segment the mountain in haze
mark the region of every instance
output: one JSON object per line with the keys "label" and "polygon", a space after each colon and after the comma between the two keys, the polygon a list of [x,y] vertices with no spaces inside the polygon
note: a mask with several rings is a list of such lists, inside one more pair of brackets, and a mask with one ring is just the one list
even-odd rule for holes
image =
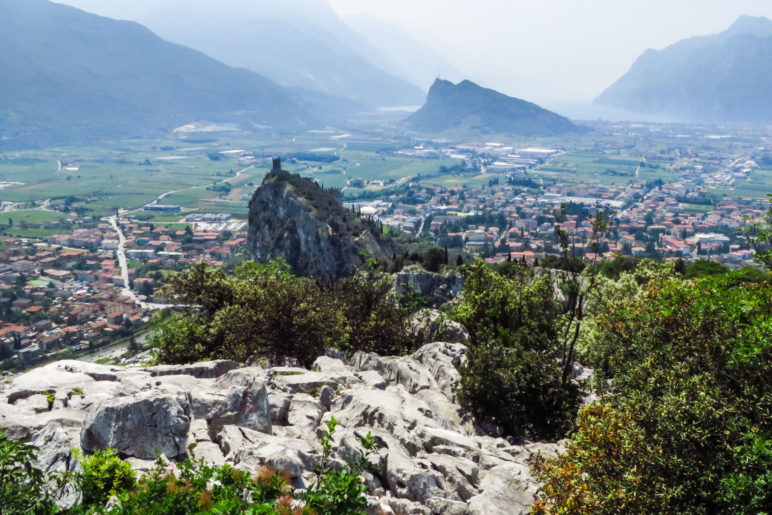
{"label": "mountain in haze", "polygon": [[425,95],[420,88],[394,75],[395,68],[387,57],[366,39],[344,24],[325,0],[221,0],[215,3],[208,0],[182,0],[159,8],[141,22],[165,39],[194,48],[229,65],[243,67],[261,74],[286,87],[317,91],[333,97],[341,97],[370,107],[418,105]]}
{"label": "mountain in haze", "polygon": [[386,58],[391,63],[387,69],[391,70],[396,74],[423,88],[429,88],[436,78],[440,76],[453,80],[461,80],[464,75],[460,72],[435,50],[417,41],[393,25],[363,14],[344,16],[343,21],[364,37],[383,54]]}
{"label": "mountain in haze", "polygon": [[407,126],[421,132],[438,134],[445,133],[507,134],[529,136],[550,136],[563,134],[581,129],[566,118],[529,102],[502,94],[494,90],[481,87],[473,82],[466,80],[455,85],[449,81],[437,79],[430,89],[426,102],[423,107],[406,118],[404,122]]}
{"label": "mountain in haze", "polygon": [[717,123],[728,122],[772,123],[772,21],[766,18],[742,16],[727,30],[722,33],[683,40],[660,51],[648,50],[636,61],[628,72],[595,100],[596,104],[647,113],[660,113],[678,116],[686,120]]}
{"label": "mountain in haze", "polygon": [[315,119],[290,93],[264,77],[246,70],[228,67],[196,51],[166,42],[136,23],[112,20],[44,0],[0,0],[0,143],[4,146],[63,144],[82,141],[140,135],[169,130],[188,122],[200,120],[266,125],[281,129],[297,128]]}

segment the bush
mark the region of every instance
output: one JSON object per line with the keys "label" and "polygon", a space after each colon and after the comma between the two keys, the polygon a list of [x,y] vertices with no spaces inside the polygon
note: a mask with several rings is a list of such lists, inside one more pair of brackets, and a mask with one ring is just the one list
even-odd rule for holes
{"label": "bush", "polygon": [[4,432],[0,431],[0,512],[10,514],[22,514],[31,513],[38,514],[53,513],[55,508],[51,495],[46,485],[47,481],[43,473],[32,465],[36,459],[36,450],[34,446],[28,444],[26,439],[18,440],[13,440],[7,437]]}
{"label": "bush", "polygon": [[366,489],[359,475],[365,468],[369,455],[376,446],[371,434],[360,438],[361,450],[344,466],[333,460],[332,438],[338,422],[331,418],[319,441],[321,449],[315,469],[317,480],[306,492],[296,493],[290,485],[288,474],[264,466],[252,474],[225,465],[213,468],[202,461],[185,460],[175,466],[159,459],[154,469],[138,480],[129,463],[121,460],[112,448],[88,457],[80,457],[83,470],[82,474],[45,474],[31,465],[35,458],[34,448],[22,440],[13,441],[0,432],[0,511],[4,514],[50,514],[62,512],[54,504],[45,485],[57,483],[62,489],[75,482],[83,494],[81,503],[67,511],[73,515],[81,513],[138,514],[158,515],[165,514],[242,513],[266,515],[281,515],[324,514],[351,515],[364,513],[367,503],[364,493]]}
{"label": "bush", "polygon": [[391,276],[378,272],[371,261],[366,268],[355,273],[352,277],[341,280],[335,287],[334,295],[344,321],[344,336],[339,346],[342,350],[350,352],[359,351],[373,352],[383,355],[402,355],[414,350],[414,342],[409,338],[408,325],[411,314],[417,307],[405,302],[399,302],[392,294],[393,282]]}
{"label": "bush", "polygon": [[373,451],[375,447],[375,441],[370,433],[358,439],[362,447],[357,457],[348,461],[346,466],[339,468],[334,467],[331,459],[333,454],[332,439],[336,428],[339,423],[333,416],[327,423],[327,429],[322,431],[319,442],[322,449],[322,453],[315,468],[316,481],[308,490],[304,496],[306,507],[317,513],[343,515],[357,515],[363,513],[367,507],[367,501],[364,495],[366,488],[359,476],[366,466],[368,457]]}
{"label": "bush", "polygon": [[597,382],[605,396],[601,404],[586,409],[580,416],[566,454],[537,465],[538,474],[544,482],[543,495],[535,507],[543,513],[591,512],[672,513],[768,513],[772,508],[772,352],[772,276],[759,283],[742,283],[743,272],[687,280],[658,278],[649,283],[641,295],[608,307],[597,318],[599,332]]}
{"label": "bush", "polygon": [[136,485],[136,474],[132,469],[129,463],[121,460],[113,448],[97,453],[87,457],[81,457],[81,464],[83,471],[79,481],[83,499],[83,504],[87,506],[105,504],[109,498],[124,490],[133,490]]}
{"label": "bush", "polygon": [[294,277],[283,263],[261,264],[247,263],[240,266],[233,277],[228,277],[220,270],[210,270],[201,262],[170,281],[174,290],[176,301],[191,306],[185,316],[176,315],[158,321],[152,345],[157,349],[157,360],[166,363],[186,363],[208,359],[232,359],[244,362],[263,360],[272,361],[285,356],[295,357],[308,367],[323,351],[325,346],[341,337],[342,320],[332,298],[316,280]]}
{"label": "bush", "polygon": [[164,463],[158,463],[154,470],[140,479],[135,489],[122,491],[118,495],[118,506],[109,513],[146,514],[251,513],[269,515],[291,513],[292,491],[288,482],[288,476],[267,468],[260,469],[254,476],[226,465],[215,469],[203,463],[188,460],[178,465],[174,474]]}
{"label": "bush", "polygon": [[154,323],[156,331],[152,343],[156,350],[157,360],[164,363],[186,363],[209,359],[231,359],[243,362],[260,360],[275,361],[283,357],[294,357],[307,367],[329,346],[348,351],[362,350],[390,354],[402,354],[413,349],[406,328],[412,310],[400,304],[391,293],[391,277],[377,271],[373,263],[353,276],[334,284],[292,275],[284,262],[272,262],[267,264],[245,263],[237,268],[234,276],[228,277],[220,270],[209,269],[201,263],[170,280],[176,302],[189,306],[185,315],[158,315]]}
{"label": "bush", "polygon": [[549,276],[534,278],[525,267],[510,267],[506,277],[491,269],[483,262],[479,260],[466,269],[464,291],[452,314],[455,319],[466,326],[470,333],[471,342],[466,362],[460,368],[461,379],[458,400],[477,415],[493,419],[508,435],[521,436],[558,437],[570,429],[576,407],[577,388],[562,383],[562,369],[559,361],[558,324],[560,313],[554,298],[553,282]]}

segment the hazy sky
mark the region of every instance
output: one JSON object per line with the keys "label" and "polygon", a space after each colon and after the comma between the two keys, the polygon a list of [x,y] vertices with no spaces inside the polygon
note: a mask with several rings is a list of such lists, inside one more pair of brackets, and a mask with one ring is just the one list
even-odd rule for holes
{"label": "hazy sky", "polygon": [[[772,17],[772,0],[328,0],[340,15],[363,13],[394,24],[414,38],[434,48],[471,79],[509,94],[541,102],[590,100],[624,73],[646,48],[662,48],[678,40],[691,36],[718,32],[728,27],[741,14]],[[106,15],[135,19],[140,18],[148,7],[168,0],[58,0]]]}

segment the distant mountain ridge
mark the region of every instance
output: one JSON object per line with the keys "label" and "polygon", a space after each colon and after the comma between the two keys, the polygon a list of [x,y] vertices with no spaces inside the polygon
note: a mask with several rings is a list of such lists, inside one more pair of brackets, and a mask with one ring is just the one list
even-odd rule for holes
{"label": "distant mountain ridge", "polygon": [[582,130],[566,118],[527,101],[508,96],[491,89],[484,88],[468,80],[455,84],[445,80],[437,79],[431,88],[424,106],[404,120],[405,125],[417,131],[436,134],[449,132],[487,134],[508,134],[528,136],[552,136]]}
{"label": "distant mountain ridge", "polygon": [[231,66],[239,66],[257,72],[286,87],[317,91],[335,97],[344,98],[368,107],[417,105],[425,95],[420,88],[398,76],[397,67],[376,47],[341,21],[326,0],[262,0],[258,2],[245,0],[181,0],[170,5],[162,7],[141,22],[165,39],[197,49]]}
{"label": "distant mountain ridge", "polygon": [[288,91],[258,74],[224,65],[196,51],[166,42],[136,23],[112,20],[44,0],[0,0],[0,146],[47,145],[154,134],[167,131],[190,121],[205,120],[267,125],[282,129],[299,128],[317,118]]}
{"label": "distant mountain ridge", "polygon": [[772,123],[772,21],[766,18],[742,16],[728,29],[722,33],[683,40],[660,51],[648,50],[638,58],[629,71],[595,100],[596,104],[640,112],[676,115],[686,120],[717,123],[730,122]]}

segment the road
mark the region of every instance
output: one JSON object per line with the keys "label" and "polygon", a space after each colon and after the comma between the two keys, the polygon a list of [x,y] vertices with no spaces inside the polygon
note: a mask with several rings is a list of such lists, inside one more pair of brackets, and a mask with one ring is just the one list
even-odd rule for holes
{"label": "road", "polygon": [[122,295],[127,297],[144,309],[155,310],[170,308],[176,306],[169,304],[165,304],[151,303],[141,300],[133,290],[129,286],[129,280],[127,262],[125,251],[125,244],[126,240],[122,230],[117,222],[117,218],[113,216],[108,218],[109,222],[118,235],[119,239],[119,245],[117,253],[122,278],[125,286],[121,290]]}
{"label": "road", "polygon": [[[169,196],[181,192],[209,187],[209,183],[201,185],[195,186],[175,190],[171,190],[161,194],[154,200],[147,205],[155,205],[162,201]],[[240,178],[240,176],[250,169],[255,167],[251,165],[237,171],[236,175],[223,181],[230,184]],[[144,206],[131,210],[125,211],[124,214],[134,213],[143,210]]]}

